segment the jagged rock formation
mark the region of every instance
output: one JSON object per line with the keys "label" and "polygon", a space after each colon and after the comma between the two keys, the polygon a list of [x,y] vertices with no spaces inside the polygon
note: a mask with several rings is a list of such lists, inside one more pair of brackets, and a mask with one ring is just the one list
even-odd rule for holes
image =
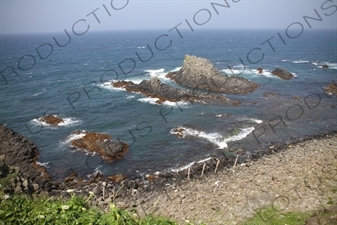
{"label": "jagged rock formation", "polygon": [[120,87],[124,88],[128,91],[133,92],[139,92],[144,94],[150,97],[158,98],[157,103],[160,104],[166,101],[177,102],[183,100],[194,102],[197,101],[202,101],[206,103],[216,102],[233,104],[234,105],[240,104],[240,102],[235,100],[231,100],[222,95],[218,95],[202,92],[194,90],[186,90],[175,88],[169,85],[163,83],[156,77],[154,77],[149,80],[144,80],[139,84],[135,84],[129,81],[120,81],[113,83],[113,87]]}
{"label": "jagged rock formation", "polygon": [[181,85],[197,89],[202,89],[215,92],[237,94],[245,94],[254,91],[259,85],[242,77],[234,76],[228,77],[227,75],[220,73],[210,61],[204,58],[200,58],[195,56],[185,55],[185,56],[182,68],[176,72],[171,72],[165,76]]}
{"label": "jagged rock formation", "polygon": [[44,116],[40,118],[40,122],[41,121],[53,126],[57,126],[59,123],[63,123],[65,121],[61,118],[53,115],[46,115],[48,116]]}
{"label": "jagged rock formation", "polygon": [[5,126],[0,124],[0,177],[5,177],[9,174],[16,174],[15,178],[10,180],[5,188],[6,191],[19,193],[24,192],[30,194],[35,193],[39,193],[42,191],[48,192],[56,188],[55,183],[52,182],[50,176],[47,172],[44,167],[39,166],[36,162],[39,155],[37,146],[25,137],[17,133]]}
{"label": "jagged rock formation", "polygon": [[272,74],[277,76],[281,78],[282,79],[286,80],[290,80],[294,78],[294,75],[284,69],[278,68],[276,68],[276,69],[272,71]]}
{"label": "jagged rock formation", "polygon": [[263,74],[263,69],[261,68],[257,68],[257,70],[259,74]]}
{"label": "jagged rock formation", "polygon": [[82,137],[71,141],[72,146],[82,149],[89,150],[87,151],[99,153],[101,156],[109,161],[114,161],[119,159],[123,157],[127,151],[129,146],[125,143],[121,141],[115,141],[111,140],[111,136],[106,134],[97,133],[91,132],[87,132],[77,131],[73,133],[76,134],[83,134],[83,136]]}

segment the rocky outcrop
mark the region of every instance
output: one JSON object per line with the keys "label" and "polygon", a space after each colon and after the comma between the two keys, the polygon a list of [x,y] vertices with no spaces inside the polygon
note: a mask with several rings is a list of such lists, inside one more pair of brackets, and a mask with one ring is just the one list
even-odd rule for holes
{"label": "rocky outcrop", "polygon": [[282,79],[286,80],[290,80],[294,78],[294,75],[284,69],[278,68],[276,68],[276,69],[272,71],[272,74],[277,76],[281,78]]}
{"label": "rocky outcrop", "polygon": [[5,177],[9,174],[14,174],[5,187],[5,191],[22,193],[21,192],[32,194],[33,193],[39,193],[43,191],[49,192],[56,188],[56,184],[51,181],[51,178],[44,167],[39,166],[36,161],[39,155],[37,146],[25,137],[15,132],[9,128],[3,125],[0,125],[0,177]]}
{"label": "rocky outcrop", "polygon": [[177,102],[183,100],[194,102],[197,101],[202,101],[206,103],[216,102],[233,104],[236,105],[241,103],[239,101],[231,100],[225,97],[225,96],[207,93],[194,90],[186,90],[175,88],[169,85],[163,83],[156,77],[154,77],[149,80],[144,80],[139,84],[134,84],[133,82],[121,81],[113,83],[113,87],[120,87],[124,88],[128,91],[133,92],[139,92],[144,94],[150,97],[158,98],[157,103],[160,104],[166,101]]}
{"label": "rocky outcrop", "polygon": [[324,65],[321,67],[325,69],[329,68],[329,66],[325,64],[326,65]]}
{"label": "rocky outcrop", "polygon": [[331,95],[337,95],[337,83],[333,82],[331,83],[326,87],[323,89],[326,94]]}
{"label": "rocky outcrop", "polygon": [[257,68],[257,70],[259,74],[263,74],[263,69],[261,68]]}
{"label": "rocky outcrop", "polygon": [[171,72],[165,76],[181,85],[196,89],[202,89],[215,92],[237,94],[245,94],[254,91],[259,85],[242,77],[234,76],[228,77],[227,75],[220,73],[210,61],[204,58],[200,58],[195,56],[185,55],[183,66],[179,71],[175,72]]}
{"label": "rocky outcrop", "polygon": [[40,121],[44,122],[52,126],[56,126],[60,124],[58,123],[62,123],[65,121],[61,118],[53,115],[46,115],[48,116],[44,116],[40,118]]}
{"label": "rocky outcrop", "polygon": [[125,143],[121,141],[115,141],[111,140],[111,136],[106,134],[97,133],[91,132],[87,132],[77,131],[73,134],[82,135],[80,138],[75,139],[71,141],[72,146],[78,148],[87,150],[91,152],[99,153],[101,156],[109,161],[114,161],[119,159],[123,157],[124,156],[128,149],[128,145]]}

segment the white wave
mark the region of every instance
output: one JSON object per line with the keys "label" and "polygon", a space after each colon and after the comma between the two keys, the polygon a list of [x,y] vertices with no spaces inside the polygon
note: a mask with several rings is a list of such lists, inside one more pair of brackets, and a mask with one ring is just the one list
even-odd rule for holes
{"label": "white wave", "polygon": [[31,95],[34,96],[34,97],[40,95],[44,93],[42,92],[41,92]]}
{"label": "white wave", "polygon": [[48,168],[49,168],[48,163],[49,165],[49,162],[45,162],[43,163],[36,161],[36,164],[43,167]]}
{"label": "white wave", "polygon": [[228,138],[224,138],[221,134],[216,132],[212,133],[207,133],[203,131],[199,131],[195,129],[182,126],[179,126],[179,127],[171,129],[169,133],[174,134],[180,137],[185,138],[186,136],[190,136],[202,138],[207,140],[216,145],[221,149],[227,148],[228,147],[227,143],[240,140],[244,138],[256,128],[253,127],[243,128],[239,134],[233,136]]}
{"label": "white wave", "polygon": [[112,83],[112,82],[116,82],[116,80],[112,80],[114,81],[109,81],[102,83],[101,82],[98,86],[101,88],[109,90],[120,91],[125,91],[125,89],[124,88],[114,87]]}
{"label": "white wave", "polygon": [[164,73],[165,69],[161,68],[162,69],[152,70],[147,70],[143,71],[149,73],[150,76],[157,76],[163,73]]}
{"label": "white wave", "polygon": [[262,120],[254,119],[250,119],[252,120],[256,123],[261,124],[263,121]]}
{"label": "white wave", "polygon": [[[68,127],[77,125],[81,123],[81,120],[76,120],[78,119],[70,117],[68,118],[62,118],[63,120],[64,121],[60,123],[56,126],[54,126],[40,120],[41,118],[36,119],[36,118],[31,120],[30,123],[34,125],[35,126],[42,126],[47,128],[56,129],[58,127]],[[53,116],[58,116],[56,115],[55,115]]]}
{"label": "white wave", "polygon": [[193,165],[194,165],[195,161],[192,162],[181,167],[171,169],[170,171],[173,172],[179,172],[187,169]]}
{"label": "white wave", "polygon": [[136,48],[140,49],[144,49],[146,47],[144,46],[140,46]]}
{"label": "white wave", "polygon": [[131,99],[135,97],[134,95],[130,95],[132,96],[128,96],[127,99]]}
{"label": "white wave", "polygon": [[[169,101],[165,101],[161,104],[169,106],[176,107],[188,106],[189,104],[189,103],[185,101],[173,102]],[[147,103],[155,105],[160,105],[156,102],[160,99],[159,98],[145,97],[143,98],[141,98],[136,101],[139,101],[145,103]]]}
{"label": "white wave", "polygon": [[317,62],[313,62],[311,63],[319,68],[322,68],[323,65],[327,65],[328,67],[328,69],[337,69],[337,63],[329,62],[319,62],[315,61]]}
{"label": "white wave", "polygon": [[309,61],[303,60],[296,60],[292,62],[296,64],[305,63],[309,63]]}
{"label": "white wave", "polygon": [[196,161],[191,162],[183,166],[175,168],[170,169],[171,172],[179,172],[185,170],[186,170],[190,167],[195,164],[202,163],[208,161],[212,159],[213,158],[210,157],[203,159],[196,162]]}
{"label": "white wave", "polygon": [[230,76],[234,74],[235,75],[242,75],[259,76],[263,76],[273,78],[277,78],[277,76],[274,76],[269,70],[263,69],[262,73],[261,75],[257,69],[239,69],[235,69],[231,68],[233,69],[223,69],[222,71],[226,74]]}
{"label": "white wave", "polygon": [[60,142],[61,144],[65,145],[69,145],[73,140],[77,140],[82,138],[86,135],[86,131],[84,130],[82,130],[79,134],[75,134],[73,133],[67,136],[65,140]]}
{"label": "white wave", "polygon": [[189,102],[185,101],[173,102],[169,101],[165,101],[161,104],[174,107],[177,107],[188,106],[190,105]]}
{"label": "white wave", "polygon": [[162,80],[168,80],[170,79],[166,77],[166,76],[168,72],[165,72],[165,69],[161,68],[162,69],[152,70],[147,70],[143,71],[146,72],[152,77],[157,77]]}
{"label": "white wave", "polygon": [[208,158],[201,160],[200,160],[197,162],[195,163],[202,163],[208,161],[212,159],[213,158],[209,157]]}
{"label": "white wave", "polygon": [[145,98],[141,98],[136,101],[139,101],[145,103],[149,103],[155,105],[160,105],[156,102],[160,99],[158,98],[144,97]]}

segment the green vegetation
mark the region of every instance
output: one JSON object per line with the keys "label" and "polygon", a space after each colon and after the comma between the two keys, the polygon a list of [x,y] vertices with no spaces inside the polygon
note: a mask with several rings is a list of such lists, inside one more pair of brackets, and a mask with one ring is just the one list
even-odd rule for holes
{"label": "green vegetation", "polygon": [[0,225],[17,224],[61,224],[91,224],[128,225],[177,225],[177,223],[161,217],[154,217],[150,215],[143,219],[138,219],[137,215],[132,215],[127,211],[119,209],[112,203],[110,205],[110,209],[109,213],[105,213],[98,209],[93,207],[89,207],[87,203],[91,196],[86,199],[73,196],[69,199],[64,201],[51,198],[34,200],[27,196],[23,195],[17,195],[11,196],[0,193]]}
{"label": "green vegetation", "polygon": [[306,219],[310,216],[310,213],[296,212],[285,212],[277,211],[273,208],[271,207],[267,207],[269,208],[264,208],[259,210],[253,217],[249,219],[244,223],[241,225],[259,225],[263,224],[268,225],[270,224],[275,225],[300,225],[305,224]]}

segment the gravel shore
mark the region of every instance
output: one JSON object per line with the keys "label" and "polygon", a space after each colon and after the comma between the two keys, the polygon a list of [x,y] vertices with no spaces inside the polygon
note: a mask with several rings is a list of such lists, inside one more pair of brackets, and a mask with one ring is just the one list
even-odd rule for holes
{"label": "gravel shore", "polygon": [[173,183],[167,183],[164,189],[150,193],[135,193],[134,197],[130,198],[128,203],[122,202],[115,203],[120,207],[136,210],[140,217],[151,213],[171,218],[181,224],[192,222],[196,224],[203,222],[210,225],[215,224],[239,224],[255,214],[260,207],[271,206],[278,211],[295,211],[310,212],[328,206],[329,201],[337,202],[337,134],[335,133],[289,146],[280,152],[265,156],[257,160],[230,168],[223,168],[215,173],[210,171],[201,178],[188,180],[177,185]]}

